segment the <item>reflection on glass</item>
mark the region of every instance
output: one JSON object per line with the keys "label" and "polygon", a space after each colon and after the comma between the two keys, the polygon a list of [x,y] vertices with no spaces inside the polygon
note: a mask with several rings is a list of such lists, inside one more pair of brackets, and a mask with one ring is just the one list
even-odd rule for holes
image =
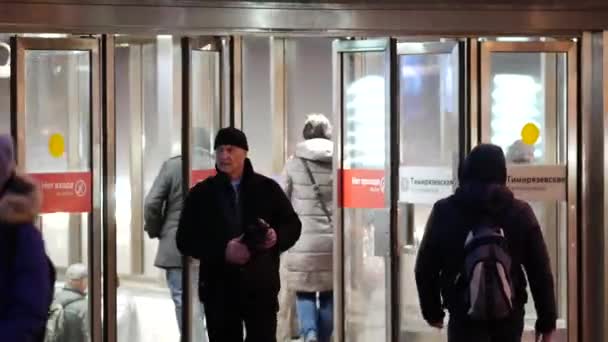
{"label": "reflection on glass", "polygon": [[[400,140],[401,144],[400,159],[400,178],[422,177],[436,179],[438,174],[448,174],[451,179],[456,173],[452,171],[458,160],[459,152],[458,54],[456,48],[453,53],[414,55],[399,55]],[[410,246],[401,257],[401,339],[408,340],[422,338],[436,340],[441,334],[432,329],[423,321],[418,300],[418,295],[413,275],[417,248],[422,237],[434,201],[442,197],[443,192],[432,198],[422,189],[416,189],[411,186],[408,195],[400,196],[398,224],[402,233],[400,245]],[[421,167],[423,171],[411,171]]]}
{"label": "reflection on glass", "polygon": [[296,144],[302,140],[302,130],[307,115],[311,113],[322,113],[332,121],[332,39],[323,37],[293,37],[286,40],[285,54],[286,64],[286,85],[287,97],[286,101],[287,129],[287,156],[294,155]]}
{"label": "reflection on glass", "polygon": [[[386,315],[387,257],[386,242],[389,226],[389,209],[386,201],[382,209],[363,209],[345,208],[343,213],[344,267],[345,340],[354,342],[379,341],[386,339]],[[345,105],[343,146],[344,150],[343,169],[367,169],[384,170],[385,179],[388,179],[388,163],[386,159],[388,131],[385,88],[386,69],[384,53],[348,53],[343,55],[344,72],[343,77],[343,100]],[[387,188],[384,196],[389,196]]]}
{"label": "reflection on glass", "polygon": [[[565,53],[492,53],[491,60],[490,94],[491,98],[490,119],[490,140],[504,149],[508,164],[527,165],[541,164],[548,165],[566,165],[567,73],[567,59]],[[542,229],[549,252],[556,288],[556,295],[558,306],[558,332],[560,336],[565,334],[567,315],[567,219],[567,206],[565,202],[551,201],[531,202]],[[531,295],[526,308],[526,331],[533,331],[536,315]],[[528,136],[522,132],[526,124],[533,124],[538,130],[538,136]]]}
{"label": "reflection on glass", "polygon": [[[220,57],[218,52],[195,50],[191,51],[192,67],[191,82],[192,86],[191,93],[191,139],[190,164],[192,181],[196,182],[204,177],[196,177],[196,172],[201,172],[205,175],[209,175],[208,171],[214,171],[215,163],[213,150],[213,141],[220,124],[220,77],[219,73],[220,65]],[[198,294],[199,264],[198,260],[193,260],[191,267],[191,279],[190,290],[192,301],[192,334],[194,342],[206,342],[207,338],[204,321],[204,308],[200,301]]]}
{"label": "reflection on glass", "polygon": [[242,128],[248,138],[249,146],[249,156],[253,162],[256,171],[267,176],[273,176],[273,158],[272,147],[280,142],[273,142],[273,126],[271,102],[271,89],[270,84],[271,76],[270,53],[270,37],[256,37],[252,36],[243,38],[243,117]]}
{"label": "reflection on glass", "polygon": [[[169,285],[181,284],[181,258],[177,250],[171,260],[156,259],[159,249],[159,238],[150,238],[144,231],[144,202],[157,179],[167,179],[160,175],[163,164],[167,175],[177,173],[181,177],[181,159],[177,158],[181,145],[181,121],[180,94],[173,91],[175,84],[179,84],[175,56],[179,56],[179,39],[171,36],[153,37],[118,37],[115,52],[116,112],[116,169],[117,175],[116,196],[117,250],[117,264],[120,281],[117,293],[117,314],[118,342],[179,341],[178,319],[181,315],[174,305]],[[159,211],[156,206],[149,207],[150,211],[158,213],[164,222],[174,220],[175,213],[170,220],[161,209],[174,206],[164,200],[169,193],[178,199],[182,187],[180,182],[160,192],[159,201],[150,201],[161,206]],[[169,266],[178,266],[174,269],[160,268]]]}
{"label": "reflection on glass", "polygon": [[[61,173],[77,171],[91,172],[90,106],[91,102],[90,76],[91,68],[89,51],[45,51],[25,51],[25,147],[26,151],[25,170],[29,173]],[[88,309],[86,294],[88,290],[87,249],[87,237],[90,221],[90,213],[50,213],[41,215],[39,222],[45,240],[48,253],[58,269],[55,301],[61,304],[74,300],[73,309],[85,314]],[[76,323],[85,330],[74,336],[76,342],[88,340],[88,322],[84,320]],[[63,137],[65,147],[57,151],[48,144],[52,135]]]}
{"label": "reflection on glass", "polygon": [[10,60],[10,48],[9,44],[10,36],[0,34],[0,134],[10,134]]}
{"label": "reflection on glass", "polygon": [[[565,156],[566,84],[566,56],[562,53],[494,53],[491,57],[491,75],[490,94],[491,98],[490,121],[491,142],[500,146],[513,163],[519,158],[524,157],[523,162],[535,164],[556,164],[565,162]],[[526,124],[532,124],[538,128],[539,134],[533,143],[522,144],[522,131]]]}

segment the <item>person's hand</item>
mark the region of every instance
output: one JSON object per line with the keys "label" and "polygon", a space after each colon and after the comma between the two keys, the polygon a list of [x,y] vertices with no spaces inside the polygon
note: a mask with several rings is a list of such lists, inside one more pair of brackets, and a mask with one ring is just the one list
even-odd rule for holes
{"label": "person's hand", "polygon": [[250,252],[246,245],[241,242],[241,237],[232,239],[228,243],[225,252],[225,256],[227,261],[232,264],[238,265],[242,265],[246,264],[249,260],[251,256]]}
{"label": "person's hand", "polygon": [[537,332],[536,335],[536,342],[554,342],[554,331],[550,331],[552,332],[545,333],[541,333]]}
{"label": "person's hand", "polygon": [[277,242],[277,237],[276,232],[273,228],[269,228],[266,233],[266,236],[264,242],[259,247],[260,249],[265,250],[269,249],[275,246]]}
{"label": "person's hand", "polygon": [[429,325],[435,328],[440,330],[443,329],[444,325],[443,321],[438,321],[440,322],[435,322],[429,323]]}

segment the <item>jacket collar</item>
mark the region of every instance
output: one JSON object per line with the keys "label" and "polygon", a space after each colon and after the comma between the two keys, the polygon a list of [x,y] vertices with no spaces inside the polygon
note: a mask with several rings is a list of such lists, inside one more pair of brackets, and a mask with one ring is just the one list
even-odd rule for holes
{"label": "jacket collar", "polygon": [[0,222],[11,224],[18,224],[31,223],[34,221],[40,210],[42,200],[40,190],[31,179],[23,175],[13,175],[7,183],[0,196]]}

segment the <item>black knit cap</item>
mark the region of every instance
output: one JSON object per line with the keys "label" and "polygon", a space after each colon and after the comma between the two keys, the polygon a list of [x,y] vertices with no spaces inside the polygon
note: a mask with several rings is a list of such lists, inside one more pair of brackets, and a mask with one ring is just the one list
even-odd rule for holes
{"label": "black knit cap", "polygon": [[470,153],[460,167],[459,174],[460,183],[475,182],[505,185],[507,176],[505,156],[503,150],[498,146],[491,144],[482,144],[475,147]]}
{"label": "black knit cap", "polygon": [[249,150],[247,139],[245,135],[241,130],[231,127],[229,127],[220,129],[216,136],[214,144],[214,150],[223,145],[230,145],[234,146],[239,147],[247,151]]}

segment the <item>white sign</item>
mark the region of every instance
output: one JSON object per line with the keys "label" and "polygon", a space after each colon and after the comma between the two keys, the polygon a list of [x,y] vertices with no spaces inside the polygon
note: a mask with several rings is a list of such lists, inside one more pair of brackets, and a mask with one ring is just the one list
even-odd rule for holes
{"label": "white sign", "polygon": [[567,185],[567,171],[566,166],[556,165],[509,165],[507,173],[507,185],[514,193],[517,198],[531,201],[540,200],[565,201],[567,197],[567,193],[566,189]]}
{"label": "white sign", "polygon": [[400,185],[399,198],[400,202],[416,204],[432,204],[441,199],[450,196],[454,190],[455,181],[453,175],[452,167],[429,167],[407,166],[401,166],[399,172]]}

